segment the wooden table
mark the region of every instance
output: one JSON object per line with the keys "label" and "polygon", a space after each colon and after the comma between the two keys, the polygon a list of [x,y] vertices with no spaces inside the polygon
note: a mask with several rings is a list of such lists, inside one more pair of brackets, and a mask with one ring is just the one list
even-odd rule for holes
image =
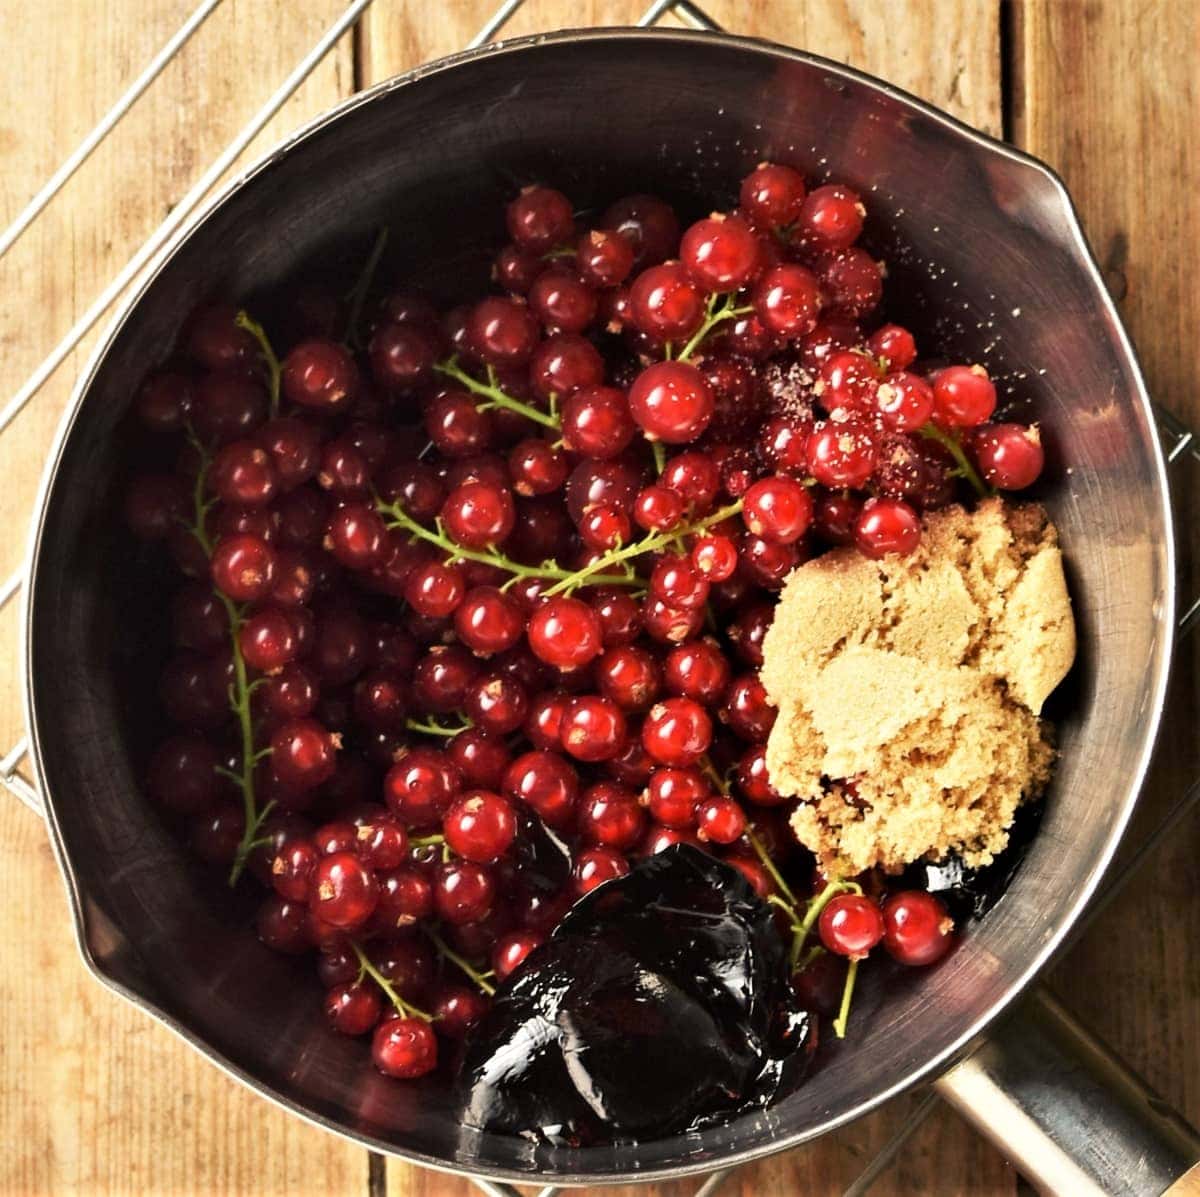
{"label": "wooden table", "polygon": [[[706,10],[727,29],[803,47],[873,72],[1046,159],[1063,173],[1141,352],[1153,394],[1166,406],[1200,428],[1200,288],[1196,280],[1200,219],[1200,3],[1178,0],[708,0]],[[468,1197],[469,1184],[373,1156],[286,1115],[229,1080],[162,1028],[91,981],[77,957],[61,883],[39,818],[0,793],[0,1191],[4,1194],[291,1194]],[[0,263],[0,397],[11,394],[340,11],[339,0],[226,0],[148,95],[26,237]],[[1068,1003],[1194,1120],[1200,1121],[1200,975],[1189,948],[1200,943],[1200,818],[1190,819],[1056,970],[1052,981]],[[0,0],[7,54],[0,80],[0,224],[6,224],[190,11],[192,0]],[[345,37],[244,156],[247,164],[299,123],[367,84],[461,47],[491,15],[496,0],[377,0],[356,31]],[[1014,1193],[1022,1183],[1002,1159],[943,1107],[922,1125],[874,1193]],[[911,1096],[817,1144],[737,1173],[725,1192],[839,1194],[911,1110]],[[42,458],[83,355],[77,352],[0,443],[1,578],[16,567]],[[1195,645],[1176,675],[1173,719],[1132,838],[1136,841],[1195,773],[1196,670]],[[633,23],[647,0],[529,0],[505,30],[513,35],[571,25]],[[13,743],[21,727],[15,603],[3,613],[0,744]],[[660,1186],[662,1194],[691,1194],[694,1183]]]}

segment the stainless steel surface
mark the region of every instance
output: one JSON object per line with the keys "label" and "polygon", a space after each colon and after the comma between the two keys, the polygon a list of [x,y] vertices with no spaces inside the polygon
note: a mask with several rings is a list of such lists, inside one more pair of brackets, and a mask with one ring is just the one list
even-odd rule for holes
{"label": "stainless steel surface", "polygon": [[[1190,431],[1164,412],[1158,412],[1167,446],[1168,459],[1178,468],[1180,462],[1200,460],[1200,453]],[[37,792],[15,769],[25,752],[25,745],[23,741],[13,746],[0,763],[0,781],[35,809],[40,809]],[[656,0],[643,19],[643,23],[649,23],[659,18],[665,13],[673,10],[680,19],[696,28],[716,28],[715,23],[697,6],[689,2],[672,4],[669,0]],[[1067,212],[1062,214],[1060,234],[1065,232],[1064,239],[1068,246],[1070,255],[1078,259],[1082,256],[1083,261],[1077,261],[1076,266],[1091,275],[1092,286],[1097,287],[1098,283],[1082,244],[1082,239],[1071,215]],[[882,1165],[903,1145],[904,1133],[911,1130],[910,1126],[903,1129],[884,1149],[876,1161],[870,1164],[855,1188],[855,1192],[864,1192]],[[494,34],[519,6],[521,0],[507,0],[496,13],[485,28],[470,44],[474,46],[480,44]],[[941,118],[919,105],[915,105],[915,110],[938,121],[948,129],[958,129],[958,136],[965,136],[966,141],[975,147],[975,156],[980,158],[979,147],[993,145],[988,140],[963,129],[954,122]],[[1152,839],[1154,843],[1190,809],[1191,803],[1185,799],[1178,804]],[[0,589],[0,607],[16,592],[23,580],[23,570],[17,570]],[[838,78],[847,78],[858,81],[862,78],[840,68],[832,68],[829,64],[813,63],[820,68],[829,68],[829,86],[835,91],[840,91]],[[156,246],[151,246],[140,259],[135,259],[137,266],[132,265],[121,277],[126,281],[135,277],[139,270],[153,254]],[[162,1018],[163,1013],[152,1005],[154,998],[141,990],[140,995],[127,991],[127,995]],[[1200,600],[1196,600],[1184,618],[1184,628],[1189,628],[1195,624],[1197,615],[1200,615]],[[511,1193],[509,1186],[481,1180],[479,1185],[489,1191]],[[0,418],[0,432],[19,407],[15,399]],[[707,1193],[713,1184],[719,1184],[729,1173],[728,1169],[713,1175],[701,1191]],[[88,897],[75,890],[78,925],[82,936],[84,924],[84,912],[78,907],[79,900]],[[88,150],[102,137],[106,129],[106,125],[94,131],[84,143]],[[195,1036],[166,1015],[168,1024],[195,1043]],[[1059,193],[1049,207],[1067,208],[1067,201],[1059,188],[1051,187]],[[180,45],[190,31],[186,24],[171,41],[171,45]],[[1020,155],[1000,150],[1001,155],[1016,163],[1029,162]],[[1118,325],[1115,330],[1119,352],[1127,353],[1127,347],[1123,344]],[[906,98],[900,96],[890,89],[882,88],[881,93],[903,102]],[[101,313],[99,305],[89,312],[89,327]],[[124,104],[132,101],[133,88],[114,109],[114,113]],[[88,948],[80,942],[85,948],[85,956],[93,968],[97,968],[97,962],[90,954]],[[114,297],[119,289],[110,288],[101,299],[106,301]],[[328,49],[332,42],[328,37],[321,42],[321,52]],[[1111,311],[1111,305],[1099,304],[1108,307],[1107,321],[1111,324],[1115,317]],[[309,70],[315,63],[310,56],[301,67]],[[30,398],[33,392],[28,385],[22,393],[25,399]],[[1200,786],[1196,786],[1187,794],[1188,799],[1195,797]],[[289,82],[292,88],[300,81],[294,73]],[[1150,850],[1149,846],[1141,853],[1131,868]],[[53,362],[46,371],[46,377],[58,362]],[[109,977],[109,983],[120,988],[116,980]],[[928,1100],[918,1109],[925,1110],[929,1109]],[[36,374],[30,383],[41,384]],[[803,156],[805,147],[800,145],[797,152]],[[248,135],[244,141],[238,138],[243,146],[249,139]],[[548,1189],[543,1192],[543,1197],[554,1190]],[[990,295],[988,299],[995,303],[995,295]],[[156,70],[158,59],[150,66]],[[105,121],[111,124],[113,113]],[[194,14],[188,25],[197,20]],[[213,174],[206,171],[205,179]],[[1003,198],[996,191],[996,199]],[[196,195],[197,203],[203,195]],[[160,260],[166,254],[159,253]],[[249,1079],[242,1073],[242,1079]],[[1157,614],[1161,619],[1161,609]],[[1157,663],[1161,667],[1161,657]],[[756,127],[756,132],[762,131]],[[250,1083],[255,1083],[251,1078]]]}
{"label": "stainless steel surface", "polygon": [[938,1093],[1005,1153],[1025,1178],[1042,1192],[1083,1197],[1158,1197],[1200,1157],[1200,1136],[1168,1108],[1141,1081],[1045,992],[1038,990],[1005,1016],[978,1050],[934,1082]]}
{"label": "stainless steel surface", "polygon": [[[1061,186],[1046,169],[897,92],[836,65],[754,43],[689,33],[566,34],[462,55],[359,96],[276,153],[194,228],[125,311],[84,377],[49,468],[26,598],[32,744],[56,846],[70,879],[84,954],[101,978],[170,1024],[233,1073],[315,1121],[418,1162],[517,1179],[537,1175],[574,1182],[696,1173],[792,1146],[857,1116],[957,1057],[1047,959],[1087,900],[1112,852],[1139,786],[1162,700],[1174,610],[1170,526],[1154,426],[1133,358]],[[1061,721],[1063,766],[1041,831],[1008,895],[941,967],[923,974],[877,971],[857,1001],[853,1036],[801,1091],[770,1110],[697,1135],[629,1147],[552,1150],[463,1130],[444,1094],[432,1085],[397,1086],[373,1075],[358,1047],[328,1037],[302,974],[255,944],[237,902],[194,866],[137,794],[137,752],[148,734],[144,652],[130,660],[110,631],[118,610],[156,632],[153,588],[131,585],[127,543],[100,515],[123,475],[116,424],[134,380],[172,337],[199,293],[269,288],[343,238],[360,236],[386,218],[412,276],[449,259],[464,290],[482,280],[482,253],[497,231],[476,224],[524,177],[548,177],[588,204],[652,183],[693,212],[761,156],[778,153],[814,170],[817,145],[830,173],[863,187],[876,214],[876,247],[894,264],[892,290],[912,289],[935,310],[962,314],[917,328],[924,341],[989,363],[1038,413],[1050,435],[1054,479],[1045,492],[1067,547],[1085,653]],[[634,128],[614,128],[604,115],[613,94],[646,115]],[[956,202],[950,211],[924,185],[933,170]],[[281,1011],[278,993],[296,993]]]}

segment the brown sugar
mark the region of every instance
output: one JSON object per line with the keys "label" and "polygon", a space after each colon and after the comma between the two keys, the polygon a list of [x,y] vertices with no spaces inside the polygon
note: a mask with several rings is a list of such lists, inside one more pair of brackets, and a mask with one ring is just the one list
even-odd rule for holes
{"label": "brown sugar", "polygon": [[766,748],[768,773],[779,792],[804,800],[791,819],[795,833],[831,875],[847,876],[877,865],[892,872],[917,859],[958,851],[969,866],[986,864],[1004,847],[1017,804],[1043,792],[1054,758],[1049,727],[1039,718],[1045,700],[1066,674],[1075,656],[1075,629],[1055,529],[1039,505],[1010,505],[993,498],[970,513],[955,506],[926,517],[921,544],[912,555],[872,561],[852,549],[837,549],[794,570],[786,585],[764,647],[762,682],[780,713]]}

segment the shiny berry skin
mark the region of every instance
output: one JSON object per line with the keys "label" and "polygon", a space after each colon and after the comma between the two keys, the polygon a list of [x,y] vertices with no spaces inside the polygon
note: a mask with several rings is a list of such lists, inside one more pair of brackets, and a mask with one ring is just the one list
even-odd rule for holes
{"label": "shiny berry skin", "polygon": [[434,377],[433,370],[442,349],[442,342],[436,330],[422,323],[397,322],[382,325],[374,334],[369,344],[369,358],[373,377],[387,391],[400,394],[409,393],[427,385]]}
{"label": "shiny berry skin", "polygon": [[482,864],[494,863],[507,852],[515,837],[517,829],[516,815],[511,805],[500,795],[486,790],[478,789],[463,793],[448,810],[443,820],[443,833],[450,848],[464,859]]}
{"label": "shiny berry skin", "polygon": [[211,560],[212,581],[226,595],[237,602],[252,602],[267,597],[274,583],[276,564],[275,553],[267,543],[258,537],[246,534],[225,537],[216,544]]}
{"label": "shiny berry skin", "polygon": [[372,814],[369,820],[360,822],[357,828],[356,851],[366,865],[377,872],[396,869],[402,866],[409,858],[409,845],[407,832],[401,823],[390,813],[378,807],[378,813]]}
{"label": "shiny berry skin", "polygon": [[562,333],[579,334],[595,320],[597,306],[595,292],[580,280],[577,274],[567,269],[551,267],[540,274],[530,289],[528,297],[529,307],[547,329]]}
{"label": "shiny berry skin", "polygon": [[256,930],[261,941],[273,950],[284,954],[299,955],[308,951],[311,946],[308,910],[302,902],[290,901],[273,894],[262,903],[255,917]]}
{"label": "shiny berry skin", "polygon": [[610,847],[618,851],[630,851],[639,841],[644,831],[645,817],[634,791],[625,786],[611,781],[601,781],[589,788],[583,795],[578,816],[578,828],[581,836],[588,843]]}
{"label": "shiny berry skin", "polygon": [[649,779],[642,801],[654,819],[663,826],[678,829],[694,829],[697,806],[711,796],[711,787],[696,768],[658,768],[654,770]]}
{"label": "shiny berry skin", "polygon": [[835,350],[825,360],[820,368],[821,402],[828,410],[843,407],[858,411],[871,411],[875,409],[880,382],[880,375],[875,362],[864,354],[850,350]]}
{"label": "shiny berry skin", "polygon": [[465,985],[452,984],[443,986],[438,992],[430,1008],[436,1030],[447,1038],[461,1040],[482,1019],[488,1008],[488,999],[477,990]]}
{"label": "shiny berry skin", "polygon": [[469,338],[476,354],[484,362],[497,367],[528,364],[540,337],[540,330],[536,318],[522,301],[509,298],[491,297],[481,301],[472,309],[468,331]]}
{"label": "shiny berry skin", "polygon": [[740,290],[750,282],[760,267],[760,252],[758,238],[745,220],[735,215],[716,214],[691,225],[683,235],[680,247],[680,259],[692,280],[704,291],[710,293],[725,293]]}
{"label": "shiny berry skin", "polygon": [[172,602],[172,642],[176,646],[209,655],[228,645],[229,621],[225,606],[209,585],[190,583],[178,590]]}
{"label": "shiny berry skin", "polygon": [[608,288],[618,286],[626,280],[633,268],[634,252],[628,240],[609,230],[595,229],[581,235],[576,245],[576,267],[584,281],[594,288]]}
{"label": "shiny berry skin", "polygon": [[760,226],[775,228],[793,224],[799,217],[806,193],[804,178],[799,172],[786,165],[762,162],[742,180],[739,193],[740,207]]}
{"label": "shiny berry skin", "polygon": [[540,254],[517,245],[512,244],[502,248],[497,254],[492,267],[492,277],[503,289],[513,295],[526,295],[538,276],[545,269],[545,264]]}
{"label": "shiny berry skin", "polygon": [[758,585],[771,590],[778,590],[783,586],[788,575],[808,554],[802,551],[802,543],[785,544],[748,533],[740,541],[740,558],[743,572],[747,579]]}
{"label": "shiny berry skin", "polygon": [[733,800],[727,797],[718,795],[700,804],[696,812],[697,832],[700,839],[720,844],[729,844],[735,842],[744,833],[746,826],[746,817],[740,806]]}
{"label": "shiny berry skin", "polygon": [[327,992],[324,1003],[325,1015],[332,1028],[339,1033],[352,1036],[362,1035],[373,1029],[379,1020],[382,1009],[381,1001],[378,991],[372,984],[364,982],[351,982],[336,986]]}
{"label": "shiny berry skin", "polygon": [[782,803],[786,800],[775,788],[770,781],[766,760],[766,747],[761,743],[748,748],[737,763],[737,778],[739,790],[746,799],[758,806],[774,806]]}
{"label": "shiny berry skin", "polygon": [[186,341],[187,352],[195,361],[206,369],[214,371],[248,366],[255,361],[259,346],[251,333],[236,323],[237,309],[231,304],[215,303],[196,311],[188,321]]}
{"label": "shiny berry skin", "polygon": [[464,572],[460,566],[447,564],[441,561],[428,561],[415,567],[409,574],[404,586],[403,597],[418,614],[431,618],[446,618],[454,614],[465,596],[466,590]]}
{"label": "shiny berry skin", "polygon": [[[186,531],[184,524],[190,513],[190,499],[186,488],[181,480],[170,475],[148,474],[136,479],[126,494],[124,508],[126,522],[134,536],[143,541],[159,541],[165,539],[177,529]],[[185,533],[190,541],[195,541],[190,533]]]}
{"label": "shiny berry skin", "polygon": [[705,639],[685,642],[672,649],[668,654],[664,663],[663,676],[667,690],[674,695],[684,697],[705,705],[712,705],[719,702],[730,679],[730,665],[715,641]]}
{"label": "shiny berry skin", "polygon": [[751,532],[768,540],[782,544],[791,544],[804,535],[812,521],[813,503],[809,490],[790,477],[778,475],[765,478],[751,485],[743,497],[742,519]]}
{"label": "shiny berry skin", "polygon": [[513,677],[502,673],[490,673],[475,680],[469,689],[463,705],[468,718],[479,728],[496,736],[505,736],[519,729],[527,716],[529,705],[528,693],[523,685]]}
{"label": "shiny berry skin", "polygon": [[676,609],[691,610],[703,607],[708,598],[710,584],[693,566],[689,556],[670,553],[661,556],[652,569],[649,581],[649,594]]}
{"label": "shiny berry skin", "polygon": [[819,482],[833,489],[861,487],[871,475],[877,461],[877,441],[867,426],[860,420],[825,421],[817,425],[809,438],[806,449],[809,473]]}
{"label": "shiny berry skin", "polygon": [[751,298],[755,313],[769,335],[792,339],[803,335],[815,327],[821,304],[820,287],[816,277],[805,267],[792,263],[785,263],[767,270],[755,285]]}
{"label": "shiny berry skin", "polygon": [[824,952],[814,956],[808,964],[791,976],[791,984],[801,1008],[830,1018],[837,1017],[846,980],[847,964],[845,958],[828,952]]}
{"label": "shiny berry skin", "polygon": [[503,981],[517,968],[532,951],[544,942],[544,935],[528,930],[524,930],[510,933],[500,938],[493,949],[491,961],[497,980]]}
{"label": "shiny berry skin", "polygon": [[515,598],[493,586],[477,586],[468,591],[454,613],[455,630],[461,642],[478,655],[487,656],[507,650],[519,642],[524,630],[524,619],[520,605]]}
{"label": "shiny berry skin", "polygon": [[617,456],[628,447],[637,430],[628,400],[622,391],[610,386],[587,386],[571,395],[561,404],[562,438],[567,449],[593,459],[607,459]]}
{"label": "shiny berry skin", "polygon": [[479,728],[469,728],[458,734],[448,742],[446,751],[459,769],[466,786],[498,791],[512,756],[502,739]]}
{"label": "shiny berry skin", "polygon": [[569,472],[569,465],[565,454],[560,450],[552,447],[548,440],[529,439],[520,442],[509,451],[508,467],[515,493],[524,497],[530,497],[550,494],[564,486]]}
{"label": "shiny berry skin", "polygon": [[384,798],[389,809],[409,827],[423,828],[439,822],[461,788],[461,774],[452,759],[443,751],[426,747],[417,747],[407,752],[391,767],[384,780]]}
{"label": "shiny berry skin", "polygon": [[264,420],[267,413],[267,398],[260,384],[242,373],[215,373],[202,378],[196,385],[191,415],[192,424],[196,434],[203,443],[215,445],[223,444],[251,435]]}
{"label": "shiny berry skin", "polygon": [[851,319],[860,319],[877,306],[882,296],[883,278],[881,266],[863,248],[851,247],[828,257],[819,264],[819,274],[831,311]]}
{"label": "shiny berry skin", "polygon": [[901,500],[885,498],[871,498],[866,501],[855,525],[855,544],[863,555],[876,560],[890,554],[906,556],[918,546],[921,536],[921,527],[919,517],[910,505]]}
{"label": "shiny berry skin", "polygon": [[512,533],[515,517],[512,495],[508,490],[483,482],[468,482],[452,490],[442,507],[441,516],[449,535],[459,544],[472,549],[482,549],[502,543]]}
{"label": "shiny berry skin", "polygon": [[726,633],[739,660],[752,667],[760,667],[763,662],[763,640],[773,621],[774,609],[770,604],[756,603],[739,611],[737,615],[727,626]]}
{"label": "shiny berry skin", "polygon": [[865,211],[860,197],[852,189],[840,184],[829,184],[817,188],[810,192],[802,204],[797,223],[797,231],[804,240],[821,249],[830,250],[847,248],[856,241],[862,230]]}
{"label": "shiny berry skin", "polygon": [[589,508],[583,515],[578,531],[583,544],[589,549],[602,551],[616,548],[628,542],[631,538],[632,528],[630,519],[621,509],[604,504],[598,504]]}
{"label": "shiny berry skin", "polygon": [[685,515],[686,505],[684,499],[676,492],[663,485],[655,484],[639,492],[634,505],[634,518],[640,527],[647,531],[666,531],[680,523]]}
{"label": "shiny berry skin", "polygon": [[273,498],[278,488],[278,479],[271,456],[253,441],[234,441],[222,447],[215,456],[210,467],[207,480],[214,493],[225,503],[253,507],[263,506]]}
{"label": "shiny berry skin", "polygon": [[266,607],[254,612],[245,619],[239,631],[239,644],[246,663],[252,668],[265,673],[277,672],[297,656],[300,645],[293,619],[285,610],[275,607]]}
{"label": "shiny berry skin", "polygon": [[610,648],[599,659],[596,665],[596,681],[603,695],[611,699],[624,710],[631,712],[648,708],[657,696],[662,684],[662,672],[655,658],[646,650],[635,645]]}
{"label": "shiny berry skin", "polygon": [[922,966],[934,963],[946,955],[954,943],[953,922],[946,908],[939,898],[925,891],[915,890],[896,893],[883,903],[883,944],[889,954],[900,963],[913,966]]}
{"label": "shiny berry skin", "polygon": [[917,348],[912,333],[901,326],[894,324],[885,324],[872,333],[867,342],[869,351],[875,358],[880,359],[889,372],[905,371],[917,357]]}
{"label": "shiny berry skin", "polygon": [[581,896],[590,892],[605,882],[625,875],[629,870],[629,864],[621,854],[614,849],[602,846],[595,846],[576,853],[573,871],[573,879],[576,892]]}
{"label": "shiny berry skin", "polygon": [[387,1076],[399,1079],[416,1079],[433,1071],[437,1064],[437,1038],[429,1024],[417,1018],[401,1017],[384,1020],[378,1025],[374,1033],[371,1050],[372,1061],[380,1072]]}
{"label": "shiny berry skin", "polygon": [[294,838],[285,841],[272,856],[269,867],[271,885],[280,896],[288,900],[302,902],[308,899],[312,873],[321,856],[309,839]]}
{"label": "shiny berry skin", "polygon": [[635,380],[629,392],[629,404],[633,417],[648,438],[674,444],[690,442],[702,434],[712,417],[714,406],[712,393],[699,369],[687,362],[668,361],[654,364],[642,371]]}
{"label": "shiny berry skin", "polygon": [[669,262],[646,269],[634,279],[630,289],[630,309],[633,322],[642,333],[659,342],[686,340],[698,329],[705,316],[705,296],[681,262]]}
{"label": "shiny berry skin", "polygon": [[[494,424],[490,413],[481,411],[468,394],[457,390],[450,390],[441,394],[429,405],[424,418],[425,430],[438,451],[449,457],[465,457],[482,452],[490,446],[494,435]],[[431,483],[426,482],[422,495],[432,493]],[[416,512],[405,502],[406,510],[416,518]],[[402,491],[395,496],[403,500],[408,497]],[[412,471],[421,468],[411,464],[407,468]],[[399,483],[389,489],[398,490]]]}
{"label": "shiny berry skin", "polygon": [[373,911],[378,900],[378,887],[373,872],[352,852],[339,852],[324,857],[317,862],[312,871],[309,902],[312,913],[333,927],[345,930],[353,929],[364,925]]}
{"label": "shiny berry skin", "polygon": [[691,562],[696,571],[710,583],[718,583],[726,580],[732,576],[737,567],[737,547],[733,540],[723,534],[705,533],[694,539],[690,552]]}
{"label": "shiny berry skin", "polygon": [[312,339],[296,345],[282,361],[280,379],[282,394],[288,401],[303,407],[324,411],[338,411],[348,407],[357,394],[360,383],[358,370],[352,357],[345,348],[333,341],[322,339]]}
{"label": "shiny berry skin", "polygon": [[539,659],[560,670],[570,670],[586,665],[598,656],[602,649],[601,623],[595,612],[583,600],[555,595],[537,607],[530,616],[527,634],[530,647]]}
{"label": "shiny berry skin", "polygon": [[626,720],[618,705],[609,698],[598,695],[581,695],[569,699],[564,707],[560,728],[560,738],[564,749],[575,758],[589,763],[612,759],[624,746],[627,735]]}
{"label": "shiny berry skin", "polygon": [[653,639],[665,644],[678,644],[697,634],[704,623],[704,606],[685,608],[676,607],[653,595],[644,602],[642,613],[642,622],[645,632]]}
{"label": "shiny berry skin", "polygon": [[514,800],[525,804],[550,826],[561,830],[568,826],[574,817],[574,808],[579,792],[578,776],[569,762],[556,751],[533,751],[516,758],[506,770],[503,781],[503,792]]}
{"label": "shiny berry skin", "polygon": [[387,528],[375,508],[366,502],[352,502],[340,506],[331,514],[326,530],[325,546],[345,569],[356,571],[366,570],[379,563],[388,545]]}
{"label": "shiny berry skin", "polygon": [[712,739],[712,723],[704,708],[694,700],[682,697],[670,697],[652,708],[642,726],[641,735],[643,746],[653,760],[670,767],[683,767],[693,764],[707,751]]}
{"label": "shiny berry skin", "polygon": [[542,253],[561,245],[571,239],[573,232],[573,211],[569,199],[561,192],[545,186],[533,185],[524,188],[506,207],[505,214],[508,231],[513,241],[522,248]]}
{"label": "shiny berry skin", "polygon": [[639,848],[639,854],[647,856],[657,854],[678,843],[689,843],[696,847],[701,847],[701,842],[694,832],[664,827],[650,826]]}
{"label": "shiny berry skin", "polygon": [[997,399],[995,388],[982,365],[969,366],[949,366],[939,372],[933,380],[933,409],[935,422],[944,427],[974,427],[987,421],[995,410]]}
{"label": "shiny berry skin", "polygon": [[603,648],[610,648],[634,643],[641,631],[641,616],[639,603],[625,590],[614,587],[594,587],[587,590],[589,604],[599,619]]}
{"label": "shiny berry skin", "polygon": [[568,696],[562,692],[548,692],[534,699],[524,728],[525,734],[536,748],[542,750],[557,750],[561,747],[560,730],[562,711]]}
{"label": "shiny berry skin", "polygon": [[988,483],[1002,490],[1021,490],[1033,484],[1041,474],[1044,467],[1045,457],[1038,427],[1009,423],[981,425],[971,435],[970,446],[980,472]]}
{"label": "shiny berry skin", "polygon": [[434,884],[434,897],[436,913],[448,923],[456,926],[479,921],[491,911],[495,895],[494,883],[489,872],[475,862],[453,860],[437,868]]}
{"label": "shiny berry skin", "polygon": [[928,422],[933,412],[933,390],[926,381],[918,376],[904,371],[888,374],[876,390],[876,404],[885,427],[895,432],[914,432]]}
{"label": "shiny berry skin", "polygon": [[332,776],[335,768],[339,738],[313,719],[303,718],[289,721],[280,726],[271,737],[270,769],[283,785],[296,790],[310,789],[322,784]]}
{"label": "shiny berry skin", "polygon": [[528,371],[530,385],[535,395],[547,402],[553,394],[560,402],[582,388],[596,386],[604,383],[605,369],[604,362],[598,351],[585,337],[561,332],[549,337],[538,345],[531,358]]}
{"label": "shiny berry skin", "polygon": [[752,743],[760,743],[766,740],[778,714],[768,701],[765,689],[756,674],[746,674],[734,679],[729,688],[721,715],[722,720],[740,737]]}
{"label": "shiny berry skin", "polygon": [[867,896],[845,893],[832,897],[818,918],[818,930],[822,944],[829,952],[855,960],[863,960],[884,936],[884,918],[878,905]]}
{"label": "shiny berry skin", "polygon": [[710,453],[692,450],[688,450],[675,455],[668,460],[659,479],[660,484],[683,498],[686,507],[693,515],[702,515],[710,510],[720,487],[720,469]]}
{"label": "shiny berry skin", "polygon": [[632,510],[640,482],[640,472],[625,459],[598,461],[589,459],[580,462],[569,476],[566,488],[567,509],[571,519],[577,524],[586,508],[597,503],[610,504],[628,512]]}
{"label": "shiny berry skin", "polygon": [[678,243],[680,230],[678,220],[671,206],[654,196],[638,194],[625,197],[612,204],[605,212],[600,223],[601,227],[618,232],[630,243],[635,255],[634,267],[639,270],[662,261],[671,256]]}

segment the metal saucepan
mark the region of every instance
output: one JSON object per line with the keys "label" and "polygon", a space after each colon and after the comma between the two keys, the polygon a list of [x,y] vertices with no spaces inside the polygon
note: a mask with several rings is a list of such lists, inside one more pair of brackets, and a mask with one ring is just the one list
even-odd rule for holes
{"label": "metal saucepan", "polygon": [[[993,1025],[1060,945],[1109,862],[1139,791],[1158,724],[1168,667],[1174,599],[1171,525],[1162,463],[1139,369],[1060,181],[1042,165],[887,86],[841,66],[759,42],[679,31],[583,31],[506,43],[446,59],[359,95],[303,131],[231,189],[169,254],[149,283],[130,299],[79,384],[49,463],[32,538],[25,621],[30,725],[37,776],[87,964],[104,983],[155,1015],[233,1075],[295,1112],[371,1147],[432,1166],[498,1177],[577,1183],[671,1177],[763,1156],[809,1140],[965,1060],[940,1084],[1044,1186],[1067,1192],[1159,1192],[1200,1153],[1195,1135],[1163,1118],[1100,1053],[1083,1066],[1074,1033],[1045,1003],[1017,1022]],[[140,774],[159,719],[155,673],[167,649],[162,580],[147,570],[115,519],[129,464],[122,422],[142,375],[166,356],[186,316],[205,295],[253,297],[387,224],[396,272],[452,297],[484,286],[482,247],[500,243],[502,204],[519,184],[537,178],[597,206],[629,191],[658,191],[696,216],[730,193],[741,172],[770,156],[860,187],[871,210],[872,248],[889,260],[891,294],[909,295],[922,345],[988,364],[1017,403],[1042,422],[1052,454],[1045,499],[1062,533],[1083,651],[1060,710],[1061,763],[1039,832],[1006,895],[941,966],[928,971],[869,972],[856,1001],[851,1034],[800,1090],[774,1107],[696,1134],[636,1145],[554,1150],[495,1135],[466,1135],[436,1083],[397,1084],[374,1074],[362,1045],[328,1033],[309,968],[272,954],[256,941],[241,900],[194,862],[142,795]],[[1059,1088],[1071,1070],[1092,1088],[1074,1105]],[[1030,1059],[1054,1068],[1030,1082]],[[1065,1152],[1036,1129],[1050,1122]]]}

